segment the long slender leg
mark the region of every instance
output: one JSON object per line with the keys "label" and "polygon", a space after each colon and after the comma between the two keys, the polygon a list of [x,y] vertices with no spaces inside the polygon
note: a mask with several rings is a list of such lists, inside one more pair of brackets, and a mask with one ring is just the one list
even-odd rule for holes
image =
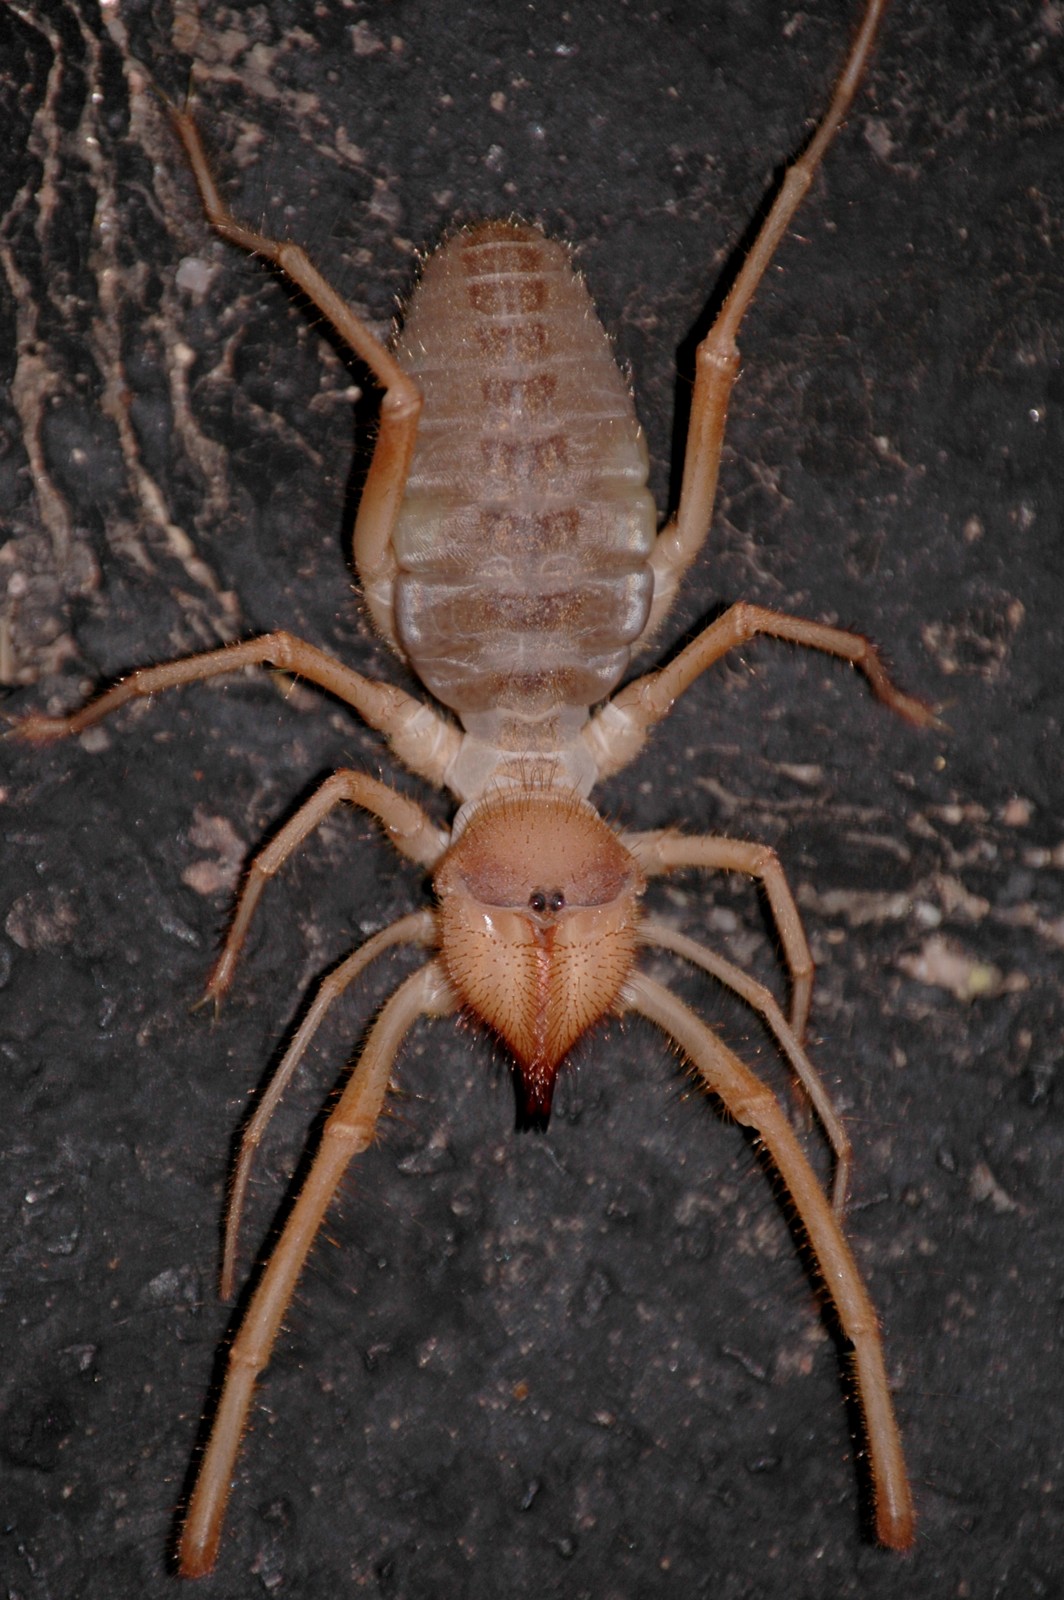
{"label": "long slender leg", "polygon": [[454,1010],[457,1002],[439,963],[431,961],[405,981],[386,1004],[369,1035],[356,1071],[324,1127],[320,1147],[230,1350],[225,1381],[206,1450],[199,1469],[179,1547],[181,1573],[190,1578],[208,1573],[214,1564],[237,1455],[258,1374],[267,1363],[301,1270],[335,1191],[351,1159],[371,1144],[387,1088],[391,1069],[402,1040],[420,1015],[443,1016]]}
{"label": "long slender leg", "polygon": [[679,504],[676,514],[660,535],[650,561],[656,578],[654,600],[644,637],[651,637],[669,611],[682,575],[699,551],[709,531],[729,398],[739,370],[740,357],[736,340],[742,319],[830,144],[852,102],[872,50],[886,0],[870,0],[837,84],[829,108],[808,146],[789,169],[774,202],[710,332],[699,345]]}
{"label": "long slender leg", "polygon": [[407,857],[427,867],[434,866],[446,850],[450,837],[448,831],[434,824],[418,804],[363,772],[345,769],[330,775],[253,859],[237,901],[226,941],[211,973],[201,1003],[220,1003],[232,984],[238,958],[263,889],[301,842],[343,801],[358,806],[378,817],[395,847]]}
{"label": "long slender leg", "polygon": [[649,1018],[680,1046],[702,1078],[735,1121],[755,1129],[789,1192],[818,1263],[823,1282],[834,1303],[842,1331],[852,1346],[857,1392],[864,1416],[875,1505],[875,1527],[880,1544],[902,1551],[911,1545],[914,1534],[914,1511],[901,1442],[891,1400],[877,1318],[854,1259],[836,1219],[775,1097],[677,996],[638,971],[628,981],[624,997],[630,1006]]}
{"label": "long slender leg", "polygon": [[438,786],[444,784],[446,773],[461,744],[461,732],[430,707],[397,687],[366,678],[316,647],[281,630],[248,641],[136,671],[74,713],[60,718],[34,714],[14,723],[10,731],[16,737],[40,744],[82,732],[131,701],[192,682],[204,681],[252,666],[268,665],[306,679],[352,706],[369,726],[385,735],[399,759],[412,771]]}
{"label": "long slender leg", "polygon": [[666,716],[677,698],[697,677],[733,649],[762,635],[806,646],[850,662],[864,674],[877,698],[912,724],[923,727],[942,727],[932,707],[896,688],[873,644],[862,635],[739,601],[705,629],[666,666],[646,674],[626,685],[594,716],[583,732],[598,765],[600,779],[625,767],[642,748],[649,730]]}
{"label": "long slender leg", "polygon": [[324,977],[276,1072],[243,1131],[226,1207],[224,1247],[219,1291],[223,1299],[231,1298],[234,1286],[240,1222],[254,1158],[270,1120],[291,1079],[330,1007],[373,960],[390,948],[403,943],[435,944],[437,923],[432,912],[424,911],[405,916],[375,935]]}
{"label": "long slender leg", "polygon": [[669,950],[700,967],[736,993],[762,1017],[786,1057],[813,1107],[832,1148],[835,1164],[831,1195],[834,1214],[841,1219],[844,1214],[848,1192],[852,1153],[849,1137],[818,1072],[770,992],[735,965],[699,943],[653,919],[645,919],[639,925],[640,942]]}
{"label": "long slender leg", "polygon": [[804,1040],[811,1000],[814,966],[801,919],[777,853],[768,845],[709,835],[690,837],[666,830],[650,832],[622,834],[623,844],[633,852],[648,877],[685,867],[743,872],[755,878],[763,889],[770,906],[791,981],[791,1027],[800,1044]]}
{"label": "long slender leg", "polygon": [[271,262],[305,293],[349,347],[366,364],[384,390],[376,445],[362,495],[355,530],[355,557],[365,596],[375,624],[393,646],[397,647],[391,603],[391,584],[396,568],[390,540],[404,492],[422,405],[420,389],[385,347],[320,274],[300,247],[290,242],[271,239],[237,222],[221,199],[195,123],[188,114],[171,107],[174,125],[186,149],[208,220],[224,239]]}

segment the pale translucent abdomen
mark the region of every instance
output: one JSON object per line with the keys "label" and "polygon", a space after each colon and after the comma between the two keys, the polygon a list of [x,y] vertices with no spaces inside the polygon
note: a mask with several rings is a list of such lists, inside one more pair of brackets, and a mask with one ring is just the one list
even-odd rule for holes
{"label": "pale translucent abdomen", "polygon": [[567,251],[531,226],[491,221],[455,235],[430,258],[406,316],[396,355],[423,390],[424,405],[404,503],[392,540],[398,566],[393,599],[396,635],[419,676],[436,698],[456,711],[468,731],[499,747],[541,749],[563,742],[618,682],[647,620],[654,580],[647,559],[655,539],[656,514],[646,485],[647,451],[628,390],[584,285],[572,269]]}

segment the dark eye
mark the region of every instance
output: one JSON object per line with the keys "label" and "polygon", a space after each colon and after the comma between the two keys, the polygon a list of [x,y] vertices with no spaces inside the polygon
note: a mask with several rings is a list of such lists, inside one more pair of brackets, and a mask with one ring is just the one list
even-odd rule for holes
{"label": "dark eye", "polygon": [[530,894],[528,903],[530,908],[537,914],[542,914],[546,912],[556,913],[565,907],[565,897],[563,892],[557,889],[548,892],[540,890],[535,890]]}

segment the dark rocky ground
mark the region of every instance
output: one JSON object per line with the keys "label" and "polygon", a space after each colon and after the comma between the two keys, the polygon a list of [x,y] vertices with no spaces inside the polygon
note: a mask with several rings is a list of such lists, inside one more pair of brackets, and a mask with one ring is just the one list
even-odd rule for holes
{"label": "dark rocky ground", "polygon": [[[581,1049],[547,1138],[515,1135],[507,1071],[486,1044],[449,1024],[419,1031],[398,1072],[402,1092],[316,1251],[256,1407],[212,1594],[637,1597],[1050,1597],[1064,1584],[1060,1403],[1062,839],[1061,29],[1061,7],[898,0],[865,94],[749,320],[715,528],[661,648],[738,596],[856,626],[883,643],[903,684],[947,706],[948,737],[900,726],[839,666],[768,643],[749,648],[689,692],[641,761],[601,791],[611,817],[771,839],[787,864],[818,959],[814,1054],[847,1116],[857,1158],[849,1233],[881,1313],[921,1518],[916,1551],[900,1561],[867,1543],[839,1357],[777,1200],[749,1145],[694,1092],[650,1029],[616,1025]],[[354,377],[274,280],[208,235],[182,158],[142,74],[180,98],[194,60],[198,111],[238,211],[308,244],[344,294],[384,323],[415,259],[454,219],[516,210],[569,238],[635,383],[665,501],[676,383],[730,254],[823,96],[851,16],[849,3],[558,6],[115,3],[33,0],[0,16],[3,321],[1,662],[12,710],[78,702],[88,684],[235,635],[284,624],[366,670],[404,680],[359,619],[347,568]],[[326,770],[350,762],[396,777],[377,741],[339,708],[254,677],[162,698],[70,748],[3,748],[0,1012],[4,1141],[0,1592],[24,1600],[137,1600],[173,1592],[167,1546],[230,1315],[213,1293],[220,1203],[233,1131],[312,980],[362,936],[420,902],[418,879],[356,815],[334,819],[274,886],[219,1024],[188,1012],[210,964],[239,862]],[[245,1236],[249,1265],[312,1126],[390,974],[382,971],[315,1049],[264,1150]],[[778,961],[750,886],[689,876],[655,889],[656,908],[779,986]],[[751,1018],[688,974],[682,989],[772,1083],[783,1076]]]}

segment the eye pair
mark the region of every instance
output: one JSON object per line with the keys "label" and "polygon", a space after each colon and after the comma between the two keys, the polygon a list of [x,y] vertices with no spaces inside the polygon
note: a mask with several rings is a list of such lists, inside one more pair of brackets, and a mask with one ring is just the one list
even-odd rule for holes
{"label": "eye pair", "polygon": [[528,906],[535,914],[543,914],[547,912],[558,913],[565,905],[565,895],[559,890],[544,891],[535,889],[529,897]]}

